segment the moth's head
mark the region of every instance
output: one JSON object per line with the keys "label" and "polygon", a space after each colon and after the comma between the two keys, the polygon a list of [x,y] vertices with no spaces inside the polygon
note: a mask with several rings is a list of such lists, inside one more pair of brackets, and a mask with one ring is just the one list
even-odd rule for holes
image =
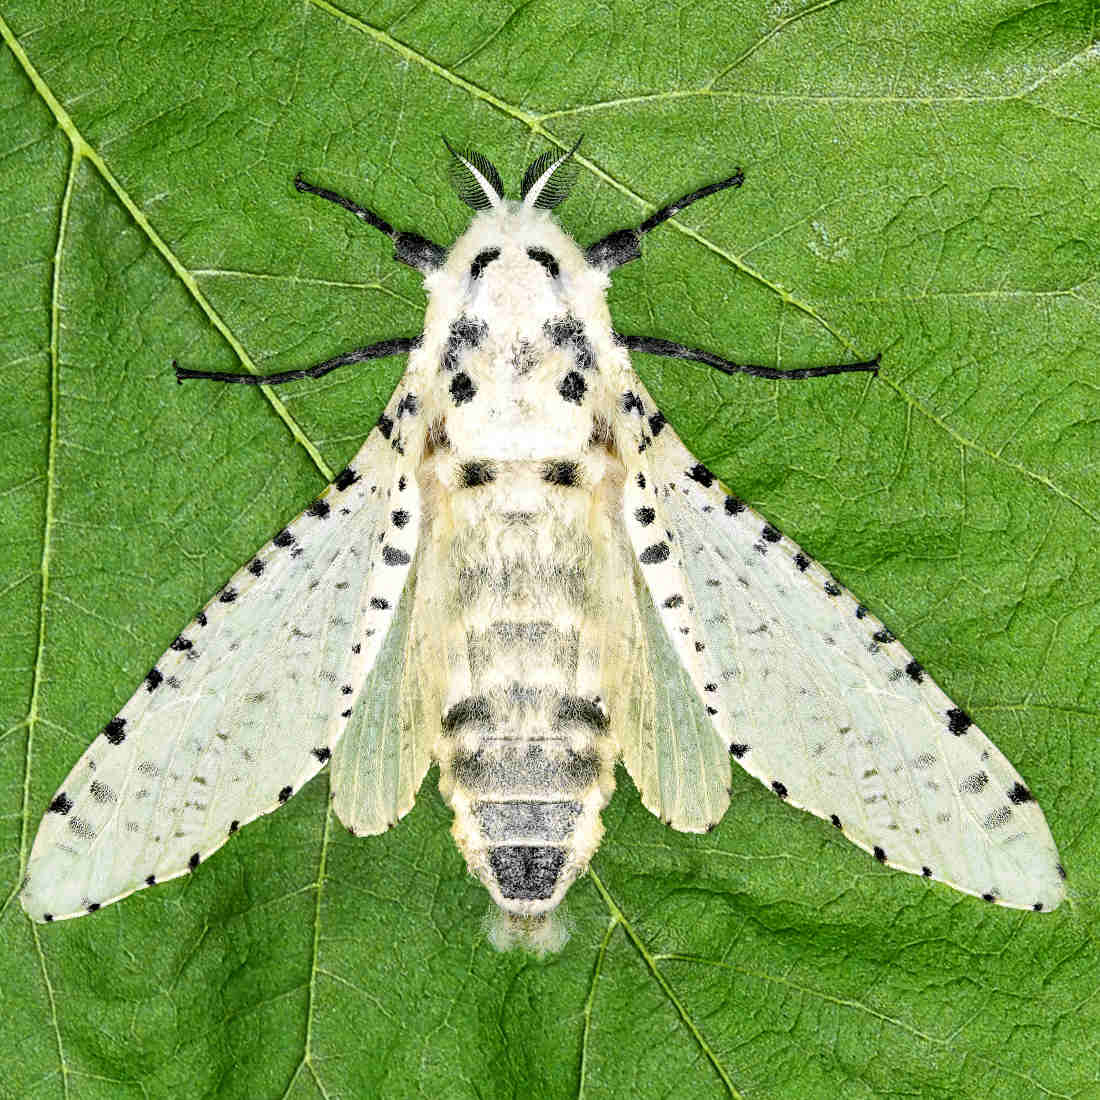
{"label": "moth's head", "polygon": [[444,140],[451,155],[451,178],[458,197],[477,213],[466,232],[450,247],[445,264],[428,278],[427,287],[469,311],[485,314],[497,309],[538,319],[570,311],[575,302],[607,288],[606,275],[588,263],[583,250],[560,227],[550,212],[566,198],[578,173],[573,155],[580,142],[565,152],[546,152],[531,163],[524,176],[518,201],[505,198],[500,174],[489,160],[474,151],[457,152]]}

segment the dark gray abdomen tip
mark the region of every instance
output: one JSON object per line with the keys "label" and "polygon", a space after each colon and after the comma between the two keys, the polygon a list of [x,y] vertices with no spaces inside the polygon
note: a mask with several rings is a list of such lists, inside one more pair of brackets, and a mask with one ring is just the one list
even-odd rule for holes
{"label": "dark gray abdomen tip", "polygon": [[549,898],[552,894],[565,861],[565,849],[551,846],[500,846],[489,849],[489,863],[504,898],[522,900],[541,900]]}

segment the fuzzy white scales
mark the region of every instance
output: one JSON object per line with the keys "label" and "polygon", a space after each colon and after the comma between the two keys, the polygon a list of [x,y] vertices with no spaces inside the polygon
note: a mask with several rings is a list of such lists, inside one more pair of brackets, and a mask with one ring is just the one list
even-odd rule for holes
{"label": "fuzzy white scales", "polygon": [[139,889],[193,870],[243,824],[282,805],[331,759],[334,810],[356,836],[382,832],[409,810],[431,761],[437,761],[458,847],[500,910],[490,936],[498,946],[559,947],[565,934],[551,916],[598,846],[617,761],[622,760],[650,810],[677,830],[712,829],[728,807],[731,757],[785,800],[819,815],[880,861],[1008,906],[1050,911],[1063,898],[1062,868],[1043,814],[1015,769],[877,620],[807,555],[722,486],[681,444],[631,367],[629,350],[699,360],[728,372],[788,379],[876,369],[878,361],[791,371],[740,365],[668,341],[615,334],[605,301],[610,271],[639,255],[642,236],[693,201],[743,181],[739,172],[581,250],[551,217],[575,175],[574,149],[536,159],[524,178],[521,202],[506,201],[496,169],[478,153],[451,154],[456,191],[479,214],[448,251],[300,178],[298,188],[338,203],[394,240],[396,257],[424,272],[428,303],[422,336],[384,341],[301,371],[263,378],[176,369],[179,377],[277,383],[388,355],[408,353],[407,371],[365,446],[325,494],[259,552],[185,629],[76,765],[48,807],[29,860],[22,904],[36,921],[80,916]]}

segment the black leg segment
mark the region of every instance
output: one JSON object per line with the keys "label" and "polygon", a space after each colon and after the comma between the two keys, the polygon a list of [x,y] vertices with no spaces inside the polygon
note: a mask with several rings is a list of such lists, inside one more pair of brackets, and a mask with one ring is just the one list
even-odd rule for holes
{"label": "black leg segment", "polygon": [[336,192],[308,183],[298,174],[293,182],[298,191],[316,195],[343,207],[364,222],[388,236],[395,244],[394,258],[425,273],[436,269],[444,263],[447,250],[415,233],[400,232],[379,216]]}
{"label": "black leg segment", "polygon": [[635,228],[617,230],[591,245],[586,251],[586,260],[592,266],[610,271],[640,256],[640,242],[643,235],[697,201],[719,191],[733,187],[740,187],[744,179],[743,173],[738,168],[733,175],[719,182],[700,188],[661,208]]}
{"label": "black leg segment", "polygon": [[766,379],[798,380],[850,372],[866,372],[877,374],[881,358],[880,354],[867,361],[805,368],[785,369],[756,365],[735,363],[699,349],[695,349],[672,341],[651,337],[624,335],[616,332],[613,337],[619,345],[631,351],[700,362],[730,375],[743,374]]}
{"label": "black leg segment", "polygon": [[177,362],[172,361],[178,383],[186,379],[202,379],[210,381],[251,385],[275,385],[307,378],[318,378],[342,366],[407,353],[419,345],[420,337],[391,339],[357,349],[308,368],[286,371],[264,376],[259,375],[197,370],[180,367]]}

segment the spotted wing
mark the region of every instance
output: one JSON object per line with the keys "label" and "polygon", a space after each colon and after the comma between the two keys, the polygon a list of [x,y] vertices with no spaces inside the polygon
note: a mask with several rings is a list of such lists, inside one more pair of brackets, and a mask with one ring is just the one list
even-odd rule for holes
{"label": "spotted wing", "polygon": [[625,579],[619,591],[608,596],[618,601],[607,618],[618,626],[620,647],[610,648],[606,657],[611,736],[616,740],[623,763],[639,791],[643,803],[656,817],[680,831],[703,832],[715,826],[729,805],[730,768],[728,750],[716,732],[687,670],[663,625],[632,547],[625,536],[621,516],[614,516],[619,533],[618,562],[612,574]]}
{"label": "spotted wing", "polygon": [[670,640],[726,748],[741,765],[788,802],[824,818],[879,861],[1012,907],[1050,910],[1065,896],[1058,854],[1042,811],[1018,773],[961,708],[955,706],[889,631],[823,569],[744,503],[726,494],[713,475],[687,451],[638,382],[636,401],[615,425],[628,465],[623,517],[647,585]]}
{"label": "spotted wing", "polygon": [[391,446],[386,429],[400,406],[400,392],[351,465],[320,498],[257,554],[180,634],[129,701],[106,725],[53,797],[34,842],[22,896],[24,908],[36,920],[64,919],[93,911],[140,888],[186,873],[222,845],[237,828],[283,804],[330,759],[394,616],[417,545],[420,500],[409,460]]}
{"label": "spotted wing", "polygon": [[443,681],[444,663],[440,648],[444,613],[432,570],[423,570],[420,556],[410,575],[387,638],[356,702],[344,736],[334,750],[331,775],[333,807],[341,821],[357,837],[384,832],[410,811],[430,763],[433,744],[439,729],[445,685]]}

